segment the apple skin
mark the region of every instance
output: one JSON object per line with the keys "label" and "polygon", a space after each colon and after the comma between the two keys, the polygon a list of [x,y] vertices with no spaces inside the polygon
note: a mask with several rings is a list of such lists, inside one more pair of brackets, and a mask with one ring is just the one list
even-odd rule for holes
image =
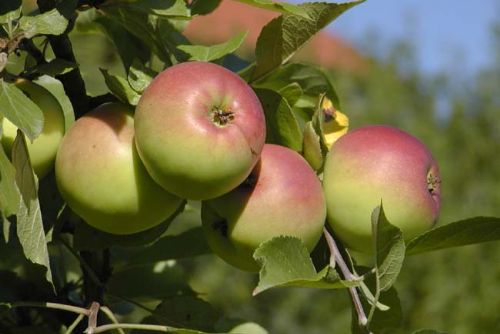
{"label": "apple skin", "polygon": [[265,119],[260,102],[250,86],[236,74],[216,64],[201,62],[189,62],[175,65],[162,72],[155,78],[144,92],[137,106],[135,116],[136,145],[140,156],[152,178],[166,190],[181,197],[194,200],[202,200],[217,197],[231,190],[243,182],[257,162],[265,140]]}
{"label": "apple skin", "polygon": [[[44,118],[44,124],[41,134],[32,142],[27,139],[27,147],[29,154],[31,163],[35,173],[39,179],[43,178],[53,167],[58,147],[64,135],[65,129],[64,114],[61,106],[55,97],[45,88],[33,82],[24,79],[16,80],[16,86],[24,92],[42,110]],[[10,155],[13,143],[17,134],[17,127],[4,117],[2,123],[3,133],[2,140],[2,144],[6,152]]]}
{"label": "apple skin", "polygon": [[260,160],[247,180],[235,189],[221,197],[203,202],[201,211],[203,228],[209,245],[214,253],[233,266],[248,271],[258,271],[259,267],[252,256],[254,251],[263,242],[280,235],[294,236],[302,239],[308,250],[312,251],[322,234],[326,216],[326,203],[320,181],[305,159],[297,153],[285,147],[269,144],[265,144]]}
{"label": "apple skin", "polygon": [[56,180],[59,191],[71,209],[80,216],[90,225],[100,230],[114,234],[130,234],[142,231],[158,225],[174,213],[181,203],[181,199],[165,191],[151,179],[137,154],[134,143],[133,115],[129,107],[118,103],[108,103],[98,107],[76,121],[64,137],[57,154],[55,166]]}
{"label": "apple skin", "polygon": [[407,240],[431,228],[436,222],[440,208],[440,178],[438,165],[425,145],[413,136],[396,128],[380,125],[359,128],[344,135],[335,142],[330,151],[325,164],[323,183],[326,198],[329,224],[339,238],[351,249],[368,255],[373,252],[371,216],[374,209],[382,202],[384,211],[389,222],[402,230],[404,238]]}

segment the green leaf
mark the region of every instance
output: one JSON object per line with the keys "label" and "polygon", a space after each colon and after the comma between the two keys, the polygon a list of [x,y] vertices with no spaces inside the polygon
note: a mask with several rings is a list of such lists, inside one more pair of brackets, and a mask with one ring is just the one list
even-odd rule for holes
{"label": "green leaf", "polygon": [[3,145],[0,144],[0,210],[4,217],[4,224],[8,224],[6,218],[17,213],[19,208],[20,200],[20,194],[16,183],[15,174],[16,174],[14,166],[12,165],[3,149]]}
{"label": "green leaf", "polygon": [[64,33],[68,25],[68,20],[56,9],[51,9],[53,10],[34,16],[22,16],[19,22],[19,28],[23,31],[26,38],[30,38],[36,35],[42,34],[53,35],[60,35]]}
{"label": "green leaf", "polygon": [[290,14],[284,14],[268,23],[262,30],[257,41],[256,50],[256,65],[251,76],[251,82],[262,77],[290,59],[300,47],[304,45],[309,39],[331,22],[346,10],[362,2],[360,1],[339,4],[329,3],[308,3],[297,6],[307,14],[308,18],[301,16]]}
{"label": "green leaf", "polygon": [[41,64],[29,70],[29,73],[36,73],[43,74],[51,76],[54,76],[67,73],[77,68],[77,65],[74,63],[60,58],[56,58],[46,63]]}
{"label": "green leaf", "polygon": [[75,116],[72,104],[65,92],[64,87],[60,81],[50,76],[46,75],[42,75],[35,80],[36,83],[40,85],[46,89],[57,99],[63,110],[64,117],[65,123],[65,130],[67,131],[75,121]]}
{"label": "green leaf", "polygon": [[247,4],[252,6],[282,13],[293,14],[306,18],[310,18],[307,11],[300,7],[296,5],[283,2],[275,2],[271,0],[236,0],[236,1]]}
{"label": "green leaf", "polygon": [[246,38],[247,32],[241,32],[233,37],[228,41],[224,43],[219,44],[210,46],[194,45],[179,45],[178,48],[185,52],[189,55],[189,60],[194,61],[213,61],[222,58],[228,54],[232,53],[238,49]]}
{"label": "green leaf", "polygon": [[0,24],[6,24],[10,22],[19,18],[21,14],[22,5],[22,1],[20,0],[9,0],[7,1],[1,1],[0,4]]}
{"label": "green leaf", "polygon": [[17,234],[24,253],[27,259],[46,268],[46,280],[53,285],[46,238],[41,215],[40,205],[38,199],[38,182],[31,165],[24,135],[19,130],[12,148],[12,162],[16,169],[16,182],[21,195],[19,210],[17,214]]}
{"label": "green leaf", "polygon": [[80,219],[75,222],[74,242],[73,245],[76,250],[101,250],[113,246],[119,246],[128,247],[139,246],[149,244],[154,242],[160,238],[170,225],[173,220],[184,210],[185,203],[182,203],[174,214],[164,222],[152,228],[142,232],[126,235],[116,235],[104,232],[96,229],[87,224]]}
{"label": "green leaf", "polygon": [[303,140],[303,146],[302,153],[304,157],[308,162],[312,168],[316,171],[320,170],[323,165],[323,155],[320,143],[320,138],[313,127],[312,122],[307,122],[304,129]]}
{"label": "green leaf", "polygon": [[288,102],[279,94],[271,90],[265,89],[257,89],[256,92],[261,102],[264,109],[266,121],[266,142],[286,146],[298,152],[302,150],[302,144],[303,140],[302,135],[302,131],[296,118]]}
{"label": "green leaf", "polygon": [[30,140],[33,140],[42,132],[44,119],[42,110],[18,88],[14,84],[8,83],[0,79],[0,116],[2,114],[17,127],[23,131]]}
{"label": "green leaf", "polygon": [[191,13],[193,16],[196,15],[206,15],[212,12],[219,6],[222,1],[223,0],[193,0],[191,4]]}
{"label": "green leaf", "polygon": [[140,96],[130,85],[126,78],[110,74],[106,69],[100,69],[104,77],[106,85],[110,89],[111,93],[117,97],[120,100],[125,103],[135,106],[139,102]]}
{"label": "green leaf", "polygon": [[134,59],[134,60],[128,72],[128,77],[127,77],[130,87],[138,93],[142,93],[149,85],[153,79],[158,73],[144,66],[138,59]]}
{"label": "green leaf", "polygon": [[190,12],[184,0],[132,0],[134,1],[126,0],[110,0],[105,3],[102,7],[108,7],[133,8],[144,12],[149,14],[153,14],[158,16],[171,17],[183,17],[187,18],[190,16]]}
{"label": "green leaf", "polygon": [[409,242],[407,248],[407,255],[413,255],[436,250],[475,244],[500,240],[500,218],[492,217],[475,217],[447,224],[433,229],[421,235],[416,237]]}
{"label": "green leaf", "polygon": [[230,330],[228,334],[268,334],[269,332],[258,324],[253,322],[247,322],[238,325]]}
{"label": "green leaf", "polygon": [[308,287],[328,289],[335,289],[344,288],[356,285],[360,283],[355,281],[352,282],[342,281],[336,271],[332,268],[326,267],[318,273],[315,269],[307,249],[299,238],[282,236],[271,239],[261,244],[254,253],[255,260],[262,264],[259,276],[259,282],[253,292],[253,296],[274,287],[287,286],[293,286]]}
{"label": "green leaf", "polygon": [[401,230],[391,224],[387,219],[384,213],[382,203],[381,205],[374,210],[372,214],[372,227],[374,239],[375,255],[377,269],[376,273],[378,276],[379,284],[378,288],[382,291],[387,291],[395,282],[399,274],[403,264],[405,252],[405,244]]}

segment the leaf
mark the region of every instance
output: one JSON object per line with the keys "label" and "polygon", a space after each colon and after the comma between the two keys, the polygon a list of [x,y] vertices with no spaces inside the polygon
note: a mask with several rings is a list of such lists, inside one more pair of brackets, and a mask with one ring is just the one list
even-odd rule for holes
{"label": "leaf", "polygon": [[77,68],[77,65],[74,63],[60,58],[56,58],[46,63],[41,64],[29,70],[29,73],[36,73],[43,74],[51,76],[54,76],[67,73]]}
{"label": "leaf", "polygon": [[406,250],[407,255],[411,255],[443,249],[500,240],[500,218],[492,217],[476,217],[450,223],[433,229],[421,235],[416,237],[409,242]]}
{"label": "leaf", "polygon": [[302,154],[304,157],[315,171],[319,171],[323,165],[323,155],[320,143],[320,138],[317,134],[313,127],[312,122],[307,122],[304,129],[303,140],[303,145]]}
{"label": "leaf", "polygon": [[137,0],[133,1],[127,0],[110,0],[105,3],[102,7],[114,7],[127,8],[127,7],[139,10],[149,14],[153,14],[158,16],[171,17],[183,17],[187,18],[190,16],[190,12],[186,5],[186,2],[183,0]]}
{"label": "leaf", "polygon": [[138,102],[141,96],[137,92],[133,90],[126,78],[110,74],[106,69],[100,69],[100,70],[104,77],[106,85],[110,89],[111,93],[117,97],[117,98],[123,102],[135,106]]}
{"label": "leaf", "polygon": [[219,6],[222,1],[223,0],[193,0],[191,4],[191,13],[193,16],[196,15],[206,15],[212,12]]}
{"label": "leaf", "polygon": [[152,228],[142,232],[126,235],[116,235],[97,230],[79,219],[75,223],[74,241],[73,245],[76,250],[101,250],[113,246],[131,247],[144,245],[152,243],[159,239],[167,229],[171,223],[184,209],[185,203],[183,202],[179,207],[175,213],[164,222]]}
{"label": "leaf", "polygon": [[[15,169],[13,165],[12,165],[3,149],[3,145],[0,144],[0,209],[1,213],[4,217],[4,224],[7,226],[8,222],[6,218],[17,213],[19,208],[20,200],[20,195],[19,191],[17,187],[15,176]],[[6,238],[8,235],[5,235]]]}
{"label": "leaf", "polygon": [[228,54],[232,53],[238,49],[241,45],[247,36],[247,32],[241,32],[226,42],[224,43],[209,46],[195,45],[179,45],[178,48],[188,54],[190,61],[213,61],[221,58]]}
{"label": "leaf", "polygon": [[257,89],[256,92],[261,102],[264,109],[266,121],[266,141],[269,143],[274,143],[288,147],[298,152],[302,150],[302,141],[303,143],[302,132],[298,122],[288,102],[279,94],[271,90],[265,89]]}
{"label": "leaf", "polygon": [[299,16],[303,16],[305,18],[309,18],[308,12],[300,7],[296,5],[283,2],[275,2],[271,0],[236,0],[236,1],[247,4],[252,6],[282,13],[294,14]]}
{"label": "leaf", "polygon": [[405,252],[405,244],[401,230],[389,223],[384,213],[382,204],[374,210],[372,214],[372,227],[374,239],[376,267],[377,266],[376,274],[378,275],[379,287],[381,291],[387,291],[395,282],[399,274],[403,264]]}
{"label": "leaf", "polygon": [[230,330],[228,334],[268,334],[269,332],[258,324],[253,322],[247,322],[238,325]]}
{"label": "leaf", "polygon": [[38,197],[38,183],[31,165],[24,135],[19,130],[12,148],[12,162],[16,169],[16,182],[21,195],[19,210],[17,214],[17,234],[24,253],[27,259],[46,268],[46,280],[53,285],[46,238],[44,230]]}
{"label": "leaf", "polygon": [[6,24],[10,22],[19,18],[21,14],[22,5],[22,1],[20,0],[9,0],[7,1],[1,1],[0,4],[0,24]]}
{"label": "leaf", "polygon": [[42,34],[51,35],[60,35],[64,33],[68,25],[68,21],[57,9],[53,9],[49,11],[35,16],[22,16],[19,22],[19,28],[23,31],[26,38],[30,38],[36,35]]}
{"label": "leaf", "polygon": [[144,66],[138,59],[134,59],[134,60],[128,71],[128,82],[131,88],[140,94],[148,87],[150,83],[157,74],[156,72]]}
{"label": "leaf", "polygon": [[42,131],[44,122],[42,110],[18,88],[14,84],[8,83],[0,79],[0,116],[3,115],[18,128],[22,130],[30,140],[34,140]]}
{"label": "leaf", "polygon": [[191,257],[212,253],[206,242],[204,234],[201,227],[196,227],[177,235],[170,235],[162,237],[153,244],[145,248],[135,249],[137,248],[123,249],[118,249],[115,253],[116,258],[114,262],[117,268],[124,266],[128,267],[132,266],[148,264],[161,261]]}
{"label": "leaf", "polygon": [[50,76],[46,75],[42,75],[35,80],[36,83],[40,85],[46,89],[57,99],[63,110],[64,117],[65,123],[65,130],[67,131],[75,121],[75,116],[72,104],[65,92],[64,87],[60,81]]}
{"label": "leaf", "polygon": [[272,239],[261,244],[254,253],[255,260],[262,264],[259,276],[259,282],[253,292],[253,296],[274,287],[287,286],[296,286],[329,289],[338,289],[356,285],[360,282],[352,282],[342,281],[337,273],[333,268],[327,267],[318,273],[315,269],[307,249],[300,239],[294,237],[280,236]]}
{"label": "leaf", "polygon": [[308,18],[301,16],[290,14],[284,14],[274,19],[265,26],[262,30],[257,41],[256,50],[256,65],[250,77],[252,81],[260,78],[289,60],[301,46],[302,46],[314,35],[345,11],[350,8],[362,2],[363,1],[354,1],[352,2],[339,4],[329,3],[308,3],[297,6],[307,14]]}

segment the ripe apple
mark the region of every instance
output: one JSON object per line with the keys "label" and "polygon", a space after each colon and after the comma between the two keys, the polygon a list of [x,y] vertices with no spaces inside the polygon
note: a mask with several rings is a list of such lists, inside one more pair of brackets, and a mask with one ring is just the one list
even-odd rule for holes
{"label": "ripe apple", "polygon": [[261,104],[252,89],[236,74],[216,64],[201,62],[189,62],[172,66],[158,75],[144,92],[137,106],[135,116],[136,145],[140,156],[152,178],[166,190],[186,199],[201,200],[217,197],[231,190],[245,180],[258,160],[265,140],[265,119]]}
{"label": "ripe apple", "polygon": [[328,221],[337,236],[350,248],[356,251],[367,254],[372,252],[372,238],[371,215],[373,211],[382,201],[385,214],[389,221],[402,230],[405,239],[409,239],[432,227],[438,216],[440,205],[440,179],[438,165],[425,145],[414,137],[398,129],[386,126],[367,126],[354,130],[339,138],[332,147],[325,165],[323,183],[327,203]]}
{"label": "ripe apple", "polygon": [[[42,110],[44,118],[44,124],[41,134],[32,142],[27,139],[27,147],[33,169],[39,178],[44,177],[53,167],[58,147],[63,137],[65,130],[65,125],[63,111],[61,106],[57,100],[48,90],[41,86],[25,79],[16,80],[16,86],[20,89]],[[6,152],[10,155],[13,143],[17,133],[17,127],[4,117],[2,124],[3,129],[2,144]]]}
{"label": "ripe apple", "polygon": [[216,254],[229,263],[243,270],[256,271],[260,268],[252,256],[256,248],[263,242],[277,236],[284,235],[300,237],[310,252],[313,249],[321,236],[326,217],[326,204],[320,181],[305,159],[297,153],[285,147],[269,144],[265,144],[260,160],[248,178],[240,185],[230,192],[220,197],[203,202],[201,211],[203,227],[209,245]]}
{"label": "ripe apple", "polygon": [[92,226],[103,231],[114,234],[129,234],[139,232],[157,225],[174,213],[181,203],[181,199],[165,191],[150,178],[137,154],[134,143],[133,115],[129,107],[118,103],[108,103],[98,107],[76,121],[64,137],[57,154],[55,168],[58,189],[70,208]]}

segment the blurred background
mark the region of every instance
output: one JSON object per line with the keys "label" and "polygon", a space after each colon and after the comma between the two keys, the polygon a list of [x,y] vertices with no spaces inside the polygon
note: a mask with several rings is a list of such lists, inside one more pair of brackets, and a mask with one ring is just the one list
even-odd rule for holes
{"label": "blurred background", "polygon": [[[443,194],[442,213],[438,224],[444,224],[468,217],[479,216],[500,216],[500,18],[500,5],[497,0],[469,1],[439,0],[431,2],[412,0],[368,0],[343,15],[308,44],[293,60],[317,63],[332,73],[343,111],[350,119],[353,128],[372,123],[392,124],[414,134],[430,147],[441,166]],[[500,242],[410,257],[406,262],[396,286],[402,303],[404,318],[402,329],[390,333],[408,333],[421,328],[432,328],[456,334],[477,333],[500,333]],[[234,269],[212,255],[183,262],[190,275],[192,286],[205,298],[234,318],[243,318],[259,322],[272,333],[349,333],[351,309],[347,292],[288,288],[269,291],[254,298],[250,295],[258,277]],[[195,18],[184,32],[193,43],[213,44],[225,41],[239,31],[249,30],[247,38],[238,55],[251,62],[256,40],[261,27],[277,14],[225,0],[212,15]],[[89,15],[81,17],[72,38],[90,93],[95,95],[104,93],[106,89],[98,67],[117,72],[123,71],[111,43],[99,29],[85,23]]]}

